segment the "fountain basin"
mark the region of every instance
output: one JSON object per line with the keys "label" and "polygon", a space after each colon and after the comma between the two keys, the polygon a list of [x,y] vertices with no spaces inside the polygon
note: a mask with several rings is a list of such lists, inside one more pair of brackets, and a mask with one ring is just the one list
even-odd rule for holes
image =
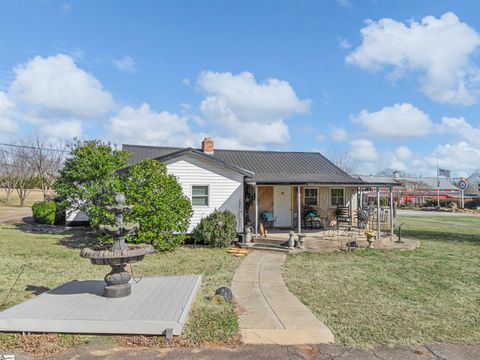
{"label": "fountain basin", "polygon": [[95,250],[88,248],[82,249],[80,255],[81,257],[90,259],[91,263],[97,265],[119,265],[131,263],[136,262],[143,260],[146,254],[154,253],[154,249],[152,245],[144,244],[139,244],[137,245],[128,245],[127,249],[119,250],[103,249],[99,250]]}

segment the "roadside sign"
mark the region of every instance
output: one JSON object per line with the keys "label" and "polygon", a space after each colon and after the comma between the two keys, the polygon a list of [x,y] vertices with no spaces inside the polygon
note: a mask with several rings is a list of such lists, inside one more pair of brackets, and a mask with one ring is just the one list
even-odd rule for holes
{"label": "roadside sign", "polygon": [[458,186],[460,190],[464,190],[467,189],[467,181],[464,179],[460,179],[458,183]]}

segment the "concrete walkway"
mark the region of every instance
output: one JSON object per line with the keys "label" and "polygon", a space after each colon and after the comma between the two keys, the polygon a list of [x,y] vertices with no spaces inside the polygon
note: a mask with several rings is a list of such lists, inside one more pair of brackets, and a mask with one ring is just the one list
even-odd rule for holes
{"label": "concrete walkway", "polygon": [[235,273],[232,284],[232,290],[238,304],[239,322],[243,342],[247,344],[276,344],[283,345],[306,344],[333,343],[334,337],[331,331],[320,321],[287,289],[282,277],[282,266],[286,257],[284,253],[269,251],[252,251],[243,261]]}

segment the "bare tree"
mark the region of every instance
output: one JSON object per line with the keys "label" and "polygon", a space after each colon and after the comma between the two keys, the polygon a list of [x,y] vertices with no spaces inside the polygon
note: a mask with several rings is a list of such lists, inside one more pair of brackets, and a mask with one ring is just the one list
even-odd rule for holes
{"label": "bare tree", "polygon": [[60,170],[63,164],[66,147],[63,142],[57,142],[49,141],[45,138],[38,135],[35,135],[21,142],[28,155],[27,160],[29,165],[34,172],[39,185],[43,193],[44,199],[47,199],[53,182]]}
{"label": "bare tree", "polygon": [[28,195],[34,187],[35,172],[31,165],[29,161],[29,149],[21,145],[18,146],[16,146],[12,152],[13,156],[13,171],[16,178],[16,185],[15,189],[19,197],[20,201],[20,206],[25,206],[25,201]]}
{"label": "bare tree", "polygon": [[17,187],[17,183],[18,179],[16,175],[15,167],[14,162],[14,155],[9,150],[4,147],[0,147],[0,187],[5,191],[6,195],[6,205],[11,205],[11,196]]}
{"label": "bare tree", "polygon": [[351,152],[347,150],[340,150],[336,148],[332,148],[330,152],[331,156],[330,155],[330,160],[337,166],[344,171],[349,174],[351,174],[355,171],[356,165],[355,161],[354,160],[351,155]]}

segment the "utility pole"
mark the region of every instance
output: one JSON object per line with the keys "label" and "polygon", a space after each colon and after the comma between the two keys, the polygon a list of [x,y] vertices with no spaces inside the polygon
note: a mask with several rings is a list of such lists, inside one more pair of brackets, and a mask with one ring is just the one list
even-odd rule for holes
{"label": "utility pole", "polygon": [[437,167],[436,171],[437,175],[437,207],[440,208],[440,190],[439,173],[439,166],[438,153],[438,149],[436,153],[437,159]]}

